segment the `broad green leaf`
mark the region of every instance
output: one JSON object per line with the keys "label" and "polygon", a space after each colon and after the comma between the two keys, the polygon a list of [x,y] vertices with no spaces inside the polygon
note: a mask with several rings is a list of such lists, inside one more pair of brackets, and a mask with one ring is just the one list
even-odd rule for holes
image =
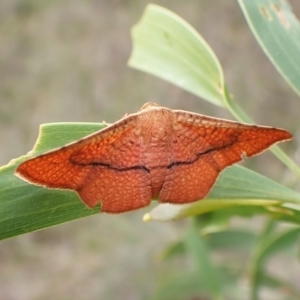
{"label": "broad green leaf", "polygon": [[[79,200],[78,196],[73,192],[58,190],[51,190],[29,184],[13,175],[15,169],[19,163],[28,158],[28,155],[12,162],[0,170],[0,190],[1,194],[0,205],[0,239],[6,238],[24,233],[33,231],[45,228],[82,217],[97,213],[99,208],[92,210],[87,209]],[[45,125],[41,127],[41,132],[37,143],[31,155],[34,156],[46,151],[59,147],[96,131],[103,127],[97,124],[67,124],[57,124]],[[231,174],[232,170],[229,170],[229,176],[225,176],[225,181],[221,178],[212,193],[216,197],[222,197],[227,194],[228,199],[234,197],[233,192],[238,193],[233,189],[231,192],[226,189],[226,185],[233,185],[238,188],[237,182],[231,183],[230,177],[235,175],[238,179],[247,174]],[[277,199],[286,196],[292,202],[298,202],[298,194],[289,193],[283,187],[281,195],[275,185],[273,199]]]}
{"label": "broad green leaf", "polygon": [[[4,239],[12,236],[45,228],[82,217],[97,213],[100,209],[88,210],[73,191],[51,190],[29,184],[18,178],[13,174],[18,164],[30,156],[26,156],[12,162],[0,170],[0,239]],[[61,146],[72,141],[77,140],[102,128],[103,126],[96,124],[72,124],[65,123],[61,124],[52,124],[42,126],[39,138],[31,156],[37,155],[41,153]],[[235,167],[227,171],[223,174],[213,190],[211,194],[220,199],[225,196],[229,199],[236,198],[240,193],[238,181],[242,178],[247,178],[249,171],[241,170]],[[299,195],[283,187],[279,188],[275,183],[275,186],[270,185],[269,190],[273,199],[280,199],[284,198],[294,203],[299,202]],[[250,175],[250,179],[244,179],[246,186],[240,188],[248,190],[247,195],[250,191],[250,197],[254,194],[257,183],[251,186],[253,180]],[[261,181],[260,189],[266,191],[269,183]],[[278,203],[278,200],[268,203],[269,205]],[[228,189],[228,185],[235,188]],[[286,208],[287,212],[293,209]],[[236,169],[238,173],[232,171]],[[260,181],[260,177],[256,180]]]}
{"label": "broad green leaf", "polygon": [[132,29],[133,50],[128,64],[132,67],[160,77],[197,95],[219,106],[223,106],[224,75],[219,62],[214,53],[204,39],[199,35],[195,29],[177,15],[167,9],[152,4],[147,6],[146,10],[140,22]]}
{"label": "broad green leaf", "polygon": [[239,0],[240,5],[248,23],[252,31],[263,50],[280,73],[295,91],[299,96],[300,94],[300,25],[298,20],[293,13],[288,1],[276,0]]}
{"label": "broad green leaf", "polygon": [[[152,220],[159,220],[164,221],[178,219],[201,214],[222,209],[229,209],[229,213],[232,210],[231,214],[247,214],[264,213],[274,218],[300,223],[300,194],[281,185],[259,174],[240,166],[233,166],[222,172],[215,186],[205,200],[198,201],[190,204],[178,205],[164,204],[160,204],[143,217],[145,221]],[[283,207],[284,203],[290,203],[298,203],[293,208],[289,207]],[[231,209],[235,207],[240,207],[239,211]]]}
{"label": "broad green leaf", "polygon": [[[39,230],[45,228],[93,214],[99,213],[100,209],[99,207],[93,210],[89,210],[79,199],[77,195],[73,192],[58,190],[51,190],[29,184],[14,175],[14,171],[17,165],[29,157],[28,155],[12,161],[8,165],[1,168],[0,173],[0,240],[28,232]],[[51,124],[41,126],[40,136],[35,147],[30,156],[34,156],[43,152],[56,148],[83,137],[102,128],[100,124],[66,124]]]}
{"label": "broad green leaf", "polygon": [[78,140],[104,128],[105,125],[98,123],[73,123],[71,122],[67,123],[56,123],[44,124],[40,126],[40,130],[38,138],[35,144],[33,150],[29,154],[31,156],[35,156],[47,151],[63,146],[67,144]]}
{"label": "broad green leaf", "polygon": [[[131,67],[147,72],[166,80],[184,89],[193,93],[214,104],[226,107],[234,116],[238,121],[249,123],[254,123],[251,119],[238,105],[232,98],[226,87],[222,68],[214,53],[204,39],[199,35],[195,29],[177,15],[167,9],[152,4],[147,6],[144,14],[140,22],[133,28],[132,32],[133,50],[128,63]],[[270,149],[278,158],[300,177],[300,169],[277,145]]]}

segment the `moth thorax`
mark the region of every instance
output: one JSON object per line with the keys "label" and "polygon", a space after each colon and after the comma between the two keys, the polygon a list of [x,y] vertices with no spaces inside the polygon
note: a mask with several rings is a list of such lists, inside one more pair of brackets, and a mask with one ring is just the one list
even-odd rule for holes
{"label": "moth thorax", "polygon": [[163,143],[168,141],[172,135],[173,129],[173,115],[170,110],[161,108],[162,109],[153,110],[149,111],[143,115],[141,115],[141,123],[142,131],[144,135],[145,142],[148,144],[159,143],[163,142]]}

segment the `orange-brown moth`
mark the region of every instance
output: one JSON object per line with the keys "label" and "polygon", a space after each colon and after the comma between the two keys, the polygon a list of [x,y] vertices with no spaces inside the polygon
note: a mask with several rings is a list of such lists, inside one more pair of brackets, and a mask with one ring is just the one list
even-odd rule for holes
{"label": "orange-brown moth", "polygon": [[119,121],[89,136],[60,148],[28,160],[20,164],[16,170],[16,174],[30,183],[54,189],[67,189],[76,191],[86,205],[92,208],[101,202],[101,211],[111,213],[119,213],[133,210],[149,205],[151,199],[157,197],[159,201],[178,204],[193,202],[205,197],[213,186],[219,174],[224,168],[242,160],[242,155],[250,157],[260,153],[275,143],[291,139],[292,135],[285,130],[269,127],[244,124],[210,117],[190,112],[165,108],[153,103],[147,103],[136,113],[128,115]]}

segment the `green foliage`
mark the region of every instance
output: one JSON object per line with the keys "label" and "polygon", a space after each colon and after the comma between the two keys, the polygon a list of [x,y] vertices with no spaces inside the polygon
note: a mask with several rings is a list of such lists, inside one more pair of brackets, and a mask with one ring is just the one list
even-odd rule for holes
{"label": "green foliage", "polygon": [[[100,207],[90,210],[82,203],[74,192],[59,190],[51,190],[29,184],[14,175],[14,171],[19,163],[29,158],[79,139],[102,128],[101,124],[90,124],[58,123],[41,126],[39,138],[32,152],[28,155],[12,161],[8,165],[1,168],[0,173],[1,178],[0,185],[1,197],[0,208],[0,239],[3,239],[25,233],[38,230],[100,212]],[[246,206],[252,209],[252,215],[260,213],[284,220],[298,222],[297,217],[300,213],[294,208],[285,208],[286,203],[300,203],[300,194],[247,169],[235,166],[223,172],[207,199],[198,203],[180,206],[169,206],[161,205],[148,215],[153,219],[164,219],[161,215],[167,214],[171,215],[167,220],[190,216],[230,207],[241,207]],[[237,211],[227,211],[228,218]]]}
{"label": "green foliage", "polygon": [[233,215],[252,216],[258,214],[264,214],[276,219],[291,221],[297,224],[300,224],[300,211],[298,206],[289,208],[287,203],[299,203],[299,194],[259,174],[239,166],[234,166],[224,171],[220,176],[215,186],[205,200],[189,204],[181,205],[161,204],[155,208],[145,216],[145,220],[158,220],[162,221],[173,220],[206,213],[214,211],[218,211],[219,214],[217,220],[223,219],[224,217],[229,218]]}
{"label": "green foliage", "polygon": [[252,31],[260,45],[266,54],[280,73],[293,89],[300,97],[300,55],[300,27],[299,20],[295,17],[289,4],[287,1],[273,0],[252,0],[254,1],[238,0],[247,21]]}
{"label": "green foliage", "polygon": [[[159,205],[145,216],[145,220],[171,220],[192,217],[186,236],[169,247],[163,254],[163,259],[172,259],[179,256],[188,256],[192,261],[191,269],[181,270],[166,282],[151,296],[151,300],[182,299],[197,295],[210,297],[214,299],[239,299],[244,298],[245,291],[239,282],[246,277],[249,281],[249,294],[252,299],[259,299],[260,288],[266,286],[288,292],[291,299],[300,299],[300,290],[269,272],[266,267],[269,260],[282,251],[289,251],[290,255],[296,257],[294,249],[299,239],[299,227],[289,227],[283,231],[278,230],[278,221],[284,221],[298,226],[300,220],[300,194],[263,176],[241,167],[235,166],[223,172],[206,200],[191,204],[178,206],[166,205]],[[174,13],[155,5],[149,5],[142,19],[134,28],[132,32],[134,48],[128,65],[167,80],[196,95],[216,105],[225,107],[240,121],[252,122],[251,120],[232,98],[228,92],[222,68],[217,58],[205,40],[188,24]],[[101,129],[101,124],[65,124],[42,125],[38,141],[32,153],[11,162],[0,169],[0,239],[2,239],[45,228],[97,213],[101,209],[88,210],[79,200],[76,194],[72,192],[46,189],[29,184],[14,176],[14,170],[18,164],[28,158],[61,146]],[[300,71],[299,64],[300,27],[287,3],[282,1],[257,0],[249,1],[238,0],[249,25],[265,52],[279,71],[295,91],[299,94]],[[233,216],[251,217],[264,214],[267,221],[261,232],[255,233],[249,229],[229,230],[229,223]],[[226,252],[247,254],[247,261],[234,262],[234,256],[216,263],[212,255]],[[300,168],[276,146],[272,150],[296,175],[300,176]]]}
{"label": "green foliage", "polygon": [[218,60],[212,50],[206,42],[191,26],[178,16],[170,11],[161,7],[154,5],[149,5],[140,22],[132,29],[132,36],[134,43],[134,47],[128,63],[130,66],[157,76],[173,83],[217,105],[223,106],[223,100],[224,78],[222,69]]}
{"label": "green foliage", "polygon": [[[232,167],[221,175],[216,186],[206,200],[187,205],[177,206],[166,204],[159,205],[145,216],[144,220],[171,220],[196,215],[199,222],[193,222],[186,239],[171,245],[163,254],[164,259],[185,255],[194,259],[195,267],[185,272],[183,276],[177,274],[159,290],[153,299],[179,299],[191,297],[196,294],[203,296],[209,294],[212,299],[239,299],[243,298],[260,299],[259,292],[261,287],[266,286],[287,291],[286,296],[290,299],[299,299],[299,290],[281,279],[275,277],[267,271],[266,264],[276,253],[293,248],[298,241],[300,232],[298,227],[281,232],[276,231],[276,220],[287,221],[298,224],[300,220],[299,205],[292,205],[299,200],[288,200],[288,195],[280,193],[291,192],[297,199],[299,194],[241,167]],[[219,61],[204,40],[192,28],[176,15],[156,5],[149,5],[141,20],[133,29],[132,34],[134,46],[129,65],[137,69],[153,74],[169,81],[217,105],[225,107],[240,121],[250,122],[252,121],[230,96]],[[299,93],[300,72],[299,65],[300,26],[287,3],[282,1],[259,0],[251,1],[238,0],[251,28],[265,52],[279,71],[295,91]],[[267,215],[270,220],[258,235],[246,230],[232,231],[228,230],[229,221],[234,215],[249,217],[259,214]],[[237,269],[232,267],[227,260],[216,267],[208,253],[224,252],[229,248],[236,253],[251,250],[250,259]],[[299,177],[299,167],[277,147],[273,147],[272,152]],[[246,276],[250,279],[249,296],[245,297],[245,292],[238,283],[239,278]],[[180,297],[174,296],[174,290],[179,291]],[[201,286],[197,293],[196,285]],[[216,193],[223,196],[219,199]]]}
{"label": "green foliage", "polygon": [[94,214],[99,212],[99,207],[92,210],[87,209],[81,202],[75,193],[61,190],[49,190],[29,184],[14,175],[14,171],[19,163],[30,157],[60,146],[83,137],[104,127],[98,124],[65,124],[53,124],[41,126],[41,133],[34,149],[31,154],[12,161],[6,166],[2,167],[0,171],[0,189],[1,193],[0,212],[0,239],[4,239],[25,233],[38,230]]}
{"label": "green foliage", "polygon": [[[171,12],[161,7],[151,4],[147,8],[140,22],[132,29],[133,49],[129,62],[130,66],[157,76],[181,87],[214,104],[226,107],[239,121],[243,122],[254,123],[251,119],[237,104],[232,98],[227,89],[222,69],[219,62],[214,53],[204,40],[194,29],[178,16]],[[276,156],[300,177],[300,169],[289,157],[285,155],[278,146],[274,146],[271,150]]]}

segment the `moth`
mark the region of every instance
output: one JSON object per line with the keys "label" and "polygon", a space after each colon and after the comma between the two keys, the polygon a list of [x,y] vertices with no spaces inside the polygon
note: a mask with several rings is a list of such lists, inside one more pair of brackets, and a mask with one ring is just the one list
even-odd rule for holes
{"label": "moth", "polygon": [[17,175],[30,183],[52,189],[65,189],[75,191],[86,205],[92,208],[101,202],[101,212],[118,213],[134,210],[149,205],[152,198],[156,198],[161,202],[180,204],[193,202],[202,199],[208,194],[221,171],[227,167],[242,160],[242,157],[251,157],[262,152],[275,143],[290,140],[293,136],[285,130],[271,127],[244,124],[179,110],[172,110],[153,103],[147,103],[136,113],[130,114],[113,124],[80,140],[28,160],[20,164],[15,171]]}

